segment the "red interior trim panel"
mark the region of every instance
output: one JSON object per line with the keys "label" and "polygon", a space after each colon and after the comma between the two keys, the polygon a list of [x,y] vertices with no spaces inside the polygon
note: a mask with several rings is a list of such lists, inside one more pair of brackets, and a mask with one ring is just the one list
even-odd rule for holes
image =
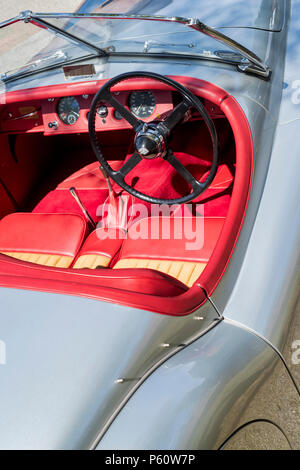
{"label": "red interior trim panel", "polygon": [[[197,282],[190,289],[167,274],[145,269],[116,269],[76,270],[35,265],[0,255],[0,286],[28,289],[82,296],[148,310],[169,315],[186,315],[200,307],[213,292],[221,278],[229,262],[241,229],[247,206],[252,178],[253,152],[252,137],[248,122],[239,104],[225,91],[212,84],[195,78],[181,77],[171,77],[201,98],[211,117],[225,122],[233,139],[234,161],[227,162],[221,161],[217,175],[211,186],[196,202],[202,204],[204,213],[197,213],[207,222],[204,228],[205,242],[197,254],[182,251],[182,241],[178,241],[175,236],[170,240],[149,241],[145,254],[143,244],[130,240],[123,244],[118,240],[104,248],[101,253],[112,258],[118,256],[129,258],[152,258],[175,259],[179,251],[183,253],[181,260],[208,263]],[[16,250],[38,252],[46,246],[40,240],[46,240],[51,253],[68,254],[76,259],[79,253],[99,253],[96,233],[91,235],[84,241],[88,233],[86,221],[74,211],[69,214],[40,214],[48,208],[55,209],[54,199],[60,206],[55,212],[61,212],[69,204],[74,203],[68,192],[69,186],[78,185],[79,195],[90,204],[93,217],[96,212],[97,194],[101,193],[103,202],[107,196],[103,184],[98,181],[99,165],[88,159],[83,166],[76,168],[59,181],[49,184],[49,188],[32,209],[33,213],[25,214],[17,213],[0,220],[0,251],[7,252]],[[15,143],[9,134],[22,134],[18,137],[37,137],[44,139],[43,135],[21,135],[39,132],[49,136],[68,134],[88,133],[87,114],[94,96],[105,80],[88,82],[56,85],[5,93],[5,105],[0,106],[0,132],[8,155]],[[155,116],[162,116],[174,107],[174,96],[169,87],[152,80],[135,79],[118,85],[112,90],[127,107],[133,90],[152,90],[155,97]],[[12,182],[8,189],[2,183],[0,175],[0,195],[4,194],[5,206],[0,216],[18,210],[19,203],[28,193],[27,186],[22,189],[22,198],[19,194],[21,186]],[[63,97],[75,97],[80,107],[79,117],[74,124],[66,124],[58,116],[58,104]],[[111,131],[128,130],[128,124],[123,120],[117,119],[114,111],[108,106],[107,116],[97,116],[96,127],[98,131]],[[26,229],[32,222],[32,217],[39,218],[40,228],[34,239],[30,238]],[[201,165],[202,177],[209,167],[209,143]],[[7,158],[7,181],[16,163],[13,157]],[[15,225],[9,223],[17,218],[19,226],[23,226],[23,233],[13,233]],[[113,164],[119,169],[120,161],[112,155]],[[88,196],[88,191],[94,191],[94,203]],[[51,220],[51,230],[47,229],[46,219]],[[205,145],[201,135],[198,146]],[[176,217],[174,213],[173,228],[175,233]],[[150,224],[149,220],[143,220],[140,224]],[[109,149],[113,149],[114,142],[110,142]],[[33,159],[32,170],[37,167]],[[47,141],[54,142],[56,138],[52,137]],[[188,152],[193,156],[194,148]],[[49,143],[50,158],[52,148]]]}

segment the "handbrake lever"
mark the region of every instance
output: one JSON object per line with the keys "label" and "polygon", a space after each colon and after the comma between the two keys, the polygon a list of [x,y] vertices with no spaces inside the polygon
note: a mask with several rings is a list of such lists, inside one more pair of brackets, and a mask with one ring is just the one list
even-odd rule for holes
{"label": "handbrake lever", "polygon": [[94,229],[96,229],[97,225],[96,224],[87,210],[84,206],[79,197],[74,187],[70,187],[69,190],[70,194],[71,194],[77,203],[83,213],[85,217],[89,222],[93,228]]}

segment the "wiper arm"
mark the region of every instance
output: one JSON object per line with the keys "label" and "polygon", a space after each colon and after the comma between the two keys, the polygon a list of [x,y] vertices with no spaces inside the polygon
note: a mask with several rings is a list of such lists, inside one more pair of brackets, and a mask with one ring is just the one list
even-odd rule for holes
{"label": "wiper arm", "polygon": [[66,59],[62,62],[60,61],[56,61],[53,63],[46,64],[48,60],[45,60],[45,65],[41,67],[33,67],[32,64],[30,66],[26,66],[20,70],[13,72],[7,72],[1,75],[0,74],[0,79],[7,83],[16,79],[20,79],[25,78],[32,75],[49,71],[58,67],[59,66],[64,66],[73,64],[98,57],[98,54],[87,54],[89,55],[82,56],[78,58],[74,58]]}
{"label": "wiper arm", "polygon": [[176,47],[176,48],[180,47],[189,48],[191,49],[197,46],[196,45],[195,43],[175,44],[167,43],[162,43],[152,39],[148,40],[147,39],[144,43],[143,52],[145,53],[149,52],[151,48],[171,47]]}
{"label": "wiper arm", "polygon": [[[193,57],[188,53],[190,52],[188,51],[196,47],[196,43],[186,43],[184,44],[160,42],[151,39],[145,41],[143,47],[143,54],[151,54],[150,50],[155,48],[159,48],[164,53],[176,56],[177,55]],[[231,51],[223,50],[216,50],[214,51],[206,49],[201,50],[203,51],[197,51],[197,55],[193,58],[196,58],[208,59],[223,62],[235,65],[240,65],[244,60],[243,56],[239,53]],[[175,48],[181,47],[186,49],[186,51],[180,51],[172,52],[168,51],[174,47]],[[117,56],[117,53],[112,54]]]}
{"label": "wiper arm", "polygon": [[[66,61],[68,58],[67,54],[60,50],[46,57],[41,58],[29,63],[22,69],[22,73],[26,73],[34,70],[42,64],[50,61],[55,62],[61,63],[62,61]],[[10,70],[0,76],[1,80],[5,80],[9,75],[9,77],[14,76],[19,74],[19,72],[14,72],[14,70]]]}
{"label": "wiper arm", "polygon": [[270,78],[271,74],[271,70],[255,53],[231,38],[199,21],[198,19],[191,19],[191,22],[188,26],[208,36],[213,38],[222,43],[225,44],[235,51],[239,53],[245,57],[245,60],[243,64],[238,65],[238,69],[243,72],[255,73],[265,78]]}
{"label": "wiper arm", "polygon": [[[253,73],[264,78],[270,78],[271,70],[255,53],[236,41],[215,29],[208,26],[199,20],[194,18],[158,16],[144,15],[130,15],[103,13],[43,13],[23,12],[23,20],[26,13],[29,21],[34,22],[38,21],[46,26],[50,26],[65,35],[82,42],[97,49],[95,46],[65,31],[55,27],[46,22],[47,19],[95,19],[120,20],[124,19],[131,20],[157,21],[171,23],[178,23],[186,26],[218,41],[242,55],[244,59],[238,65],[238,69],[243,72]],[[109,51],[98,49],[103,54],[109,54]],[[14,22],[17,20],[14,17]]]}

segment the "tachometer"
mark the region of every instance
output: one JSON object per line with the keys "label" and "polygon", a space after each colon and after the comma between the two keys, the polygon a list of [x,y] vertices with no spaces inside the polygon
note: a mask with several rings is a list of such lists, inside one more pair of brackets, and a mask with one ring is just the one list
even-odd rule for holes
{"label": "tachometer", "polygon": [[68,125],[72,125],[76,123],[79,117],[80,113],[80,107],[78,102],[76,98],[74,97],[64,97],[59,100],[57,110],[58,115],[61,121]]}
{"label": "tachometer", "polygon": [[129,99],[129,107],[132,113],[137,117],[142,118],[146,118],[152,115],[155,109],[156,104],[156,100],[154,94],[150,91],[137,91],[131,93]]}

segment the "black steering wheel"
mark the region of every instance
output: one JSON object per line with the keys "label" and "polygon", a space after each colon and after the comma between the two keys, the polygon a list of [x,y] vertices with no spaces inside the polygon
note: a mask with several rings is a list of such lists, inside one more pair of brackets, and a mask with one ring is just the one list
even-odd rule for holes
{"label": "black steering wheel", "polygon": [[[183,204],[193,200],[207,189],[215,177],[218,167],[218,139],[216,130],[213,122],[200,100],[190,91],[182,85],[167,77],[155,73],[143,72],[130,72],[118,76],[110,80],[98,91],[93,100],[89,114],[89,133],[93,150],[102,167],[109,177],[131,195],[150,203],[157,204]],[[167,117],[164,121],[146,123],[140,120],[117,100],[111,91],[113,87],[121,82],[133,78],[146,78],[153,79],[168,85],[180,93],[183,99]],[[170,133],[182,120],[186,114],[191,108],[196,109],[203,118],[208,128],[213,144],[213,159],[209,174],[204,182],[199,182],[176,157],[168,145]],[[136,133],[135,138],[135,150],[133,154],[118,171],[114,171],[110,166],[101,151],[95,128],[95,123],[98,106],[104,102],[108,102],[132,127]],[[176,199],[159,199],[138,191],[125,182],[125,178],[138,164],[142,159],[153,160],[160,158],[165,160],[191,185],[192,191],[186,196]]]}

